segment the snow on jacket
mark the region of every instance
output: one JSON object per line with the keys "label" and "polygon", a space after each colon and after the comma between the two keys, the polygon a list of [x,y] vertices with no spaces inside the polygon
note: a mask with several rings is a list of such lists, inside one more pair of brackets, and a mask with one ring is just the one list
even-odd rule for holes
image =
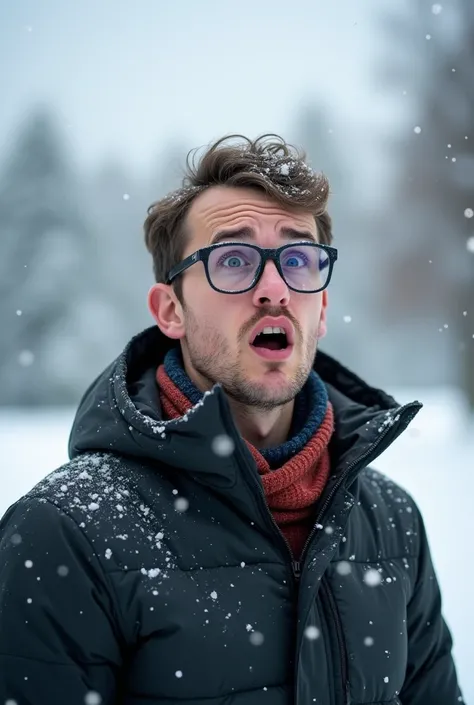
{"label": "snow on jacket", "polygon": [[[332,476],[315,509],[314,527],[299,563],[295,561],[266,504],[256,465],[234,424],[225,395],[219,385],[182,419],[163,423],[154,374],[170,343],[155,327],[134,338],[123,353],[85,393],[70,436],[70,462],[53,472],[8,510],[0,524],[0,703],[23,705],[341,705],[458,705],[462,701],[451,653],[451,637],[442,616],[440,594],[420,513],[411,497],[396,484],[369,467],[407,426],[422,405],[416,402],[401,407],[384,392],[372,388],[323,352],[317,354],[315,368],[326,384],[336,417],[336,430],[331,445]],[[225,435],[233,441],[234,451],[226,455],[213,453],[213,439]]]}

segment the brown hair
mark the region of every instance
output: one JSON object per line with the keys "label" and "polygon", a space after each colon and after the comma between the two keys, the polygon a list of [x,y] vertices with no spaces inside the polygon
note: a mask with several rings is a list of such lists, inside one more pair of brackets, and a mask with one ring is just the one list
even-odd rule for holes
{"label": "brown hair", "polygon": [[[331,219],[326,209],[329,195],[329,182],[323,174],[316,174],[305,162],[306,155],[274,134],[267,134],[253,140],[241,135],[231,135],[220,139],[209,147],[196,163],[197,150],[189,152],[186,163],[187,168],[182,183],[182,187],[151,205],[144,225],[145,243],[152,257],[154,274],[157,282],[165,282],[170,269],[181,261],[188,241],[188,234],[185,227],[186,216],[195,198],[205,189],[215,185],[252,188],[257,189],[282,206],[313,213],[317,226],[320,242],[330,245],[332,241]],[[176,294],[182,303],[182,291],[181,276],[174,281]]]}

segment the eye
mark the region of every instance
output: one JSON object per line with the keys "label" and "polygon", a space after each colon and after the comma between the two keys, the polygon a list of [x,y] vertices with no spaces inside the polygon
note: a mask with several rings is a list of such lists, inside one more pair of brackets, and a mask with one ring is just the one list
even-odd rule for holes
{"label": "eye", "polygon": [[227,253],[221,257],[218,262],[218,266],[221,266],[227,268],[241,268],[241,267],[249,264],[245,257],[240,253]]}
{"label": "eye", "polygon": [[303,252],[299,251],[300,252],[292,252],[288,253],[283,262],[284,266],[292,268],[299,268],[307,265],[309,260],[307,256]]}

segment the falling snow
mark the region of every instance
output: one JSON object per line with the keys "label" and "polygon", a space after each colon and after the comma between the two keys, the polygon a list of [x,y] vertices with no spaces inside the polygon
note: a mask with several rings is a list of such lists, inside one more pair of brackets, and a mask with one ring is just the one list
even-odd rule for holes
{"label": "falling snow", "polygon": [[320,636],[320,632],[318,628],[315,626],[310,626],[305,629],[304,634],[307,639],[312,640],[316,640]]}
{"label": "falling snow", "polygon": [[474,210],[471,208],[466,208],[464,211],[464,216],[469,219],[473,217],[474,215]]}
{"label": "falling snow", "polygon": [[86,695],[84,699],[84,701],[85,705],[101,705],[102,701],[102,698],[98,692],[94,691],[89,691]]}
{"label": "falling snow", "polygon": [[350,563],[346,561],[340,561],[337,565],[336,569],[339,575],[345,576],[350,574],[352,570]]}
{"label": "falling snow", "polygon": [[382,582],[382,577],[379,571],[374,569],[368,569],[365,573],[363,578],[365,583],[370,587],[374,587],[378,585]]}
{"label": "falling snow", "polygon": [[34,354],[29,350],[23,350],[19,353],[18,360],[19,364],[23,367],[28,367],[32,365],[34,361]]}
{"label": "falling snow", "polygon": [[186,498],[182,497],[180,497],[175,500],[174,505],[176,511],[181,512],[186,512],[189,507],[189,502]]}
{"label": "falling snow", "polygon": [[213,439],[212,444],[212,449],[215,454],[221,457],[226,457],[232,454],[234,450],[234,444],[233,439],[226,435],[218,435]]}
{"label": "falling snow", "polygon": [[180,678],[179,679],[183,677],[183,672],[181,670],[177,670],[175,673],[176,678]]}
{"label": "falling snow", "polygon": [[252,645],[257,646],[261,646],[264,642],[264,635],[260,632],[256,631],[251,633],[249,638]]}

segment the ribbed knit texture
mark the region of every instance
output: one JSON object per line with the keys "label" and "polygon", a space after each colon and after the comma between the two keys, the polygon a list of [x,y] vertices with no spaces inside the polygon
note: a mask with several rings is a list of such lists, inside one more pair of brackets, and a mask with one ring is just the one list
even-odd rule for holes
{"label": "ribbed knit texture", "polygon": [[[270,511],[289,544],[296,559],[299,557],[314,521],[312,508],[323,491],[330,473],[330,461],[328,447],[334,428],[333,406],[329,402],[325,385],[316,373],[312,371],[302,391],[296,396],[292,427],[289,440],[274,448],[259,450],[246,441],[248,447],[256,463]],[[180,349],[174,348],[167,353],[164,363],[157,370],[157,380],[160,392],[160,399],[165,417],[171,419],[180,417],[202,399],[202,394],[184,371]]]}

